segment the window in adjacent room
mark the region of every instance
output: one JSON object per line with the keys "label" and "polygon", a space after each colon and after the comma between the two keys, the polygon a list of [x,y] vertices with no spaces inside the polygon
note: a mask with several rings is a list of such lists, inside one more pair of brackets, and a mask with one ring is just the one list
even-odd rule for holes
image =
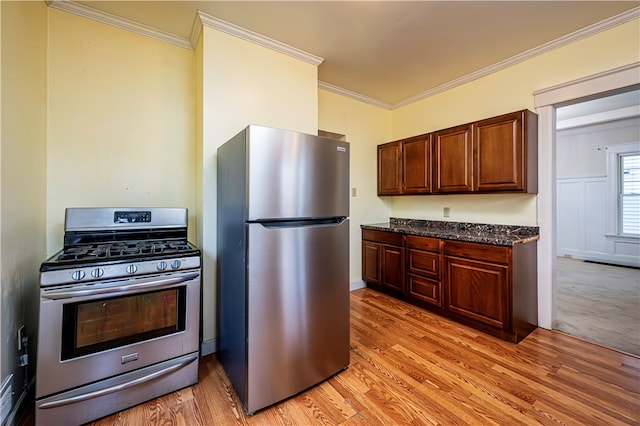
{"label": "window in adjacent room", "polygon": [[607,147],[607,171],[610,202],[608,226],[608,236],[633,237],[640,237],[640,142],[615,145]]}
{"label": "window in adjacent room", "polygon": [[624,234],[640,236],[640,153],[636,152],[631,154],[619,154],[619,199],[620,233]]}

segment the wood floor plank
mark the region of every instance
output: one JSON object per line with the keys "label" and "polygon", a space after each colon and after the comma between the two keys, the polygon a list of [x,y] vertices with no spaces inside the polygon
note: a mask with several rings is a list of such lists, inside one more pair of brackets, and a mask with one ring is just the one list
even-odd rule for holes
{"label": "wood floor plank", "polygon": [[[395,392],[400,398],[411,404],[414,412],[422,412],[425,410],[436,415],[436,418],[447,419],[447,423],[459,423],[460,419],[444,406],[435,404],[428,394],[424,394],[424,388],[420,386],[425,380],[425,376],[420,374],[418,381],[411,372],[418,371],[405,356],[397,356],[401,353],[394,350],[386,351],[367,351],[366,348],[354,347],[353,352],[357,354],[376,370],[379,372],[379,380],[383,383],[393,383],[392,388],[397,388],[400,392]],[[452,388],[448,385],[446,391],[450,391]],[[409,367],[409,373],[405,372],[407,367]]]}
{"label": "wood floor plank", "polygon": [[[198,384],[93,422],[90,426],[250,425],[303,425],[380,426],[405,424],[432,425],[640,425],[640,358],[574,338],[563,333],[537,329],[517,345],[506,342],[369,289],[360,289],[351,293],[351,360],[348,368],[320,384],[248,417],[215,354],[201,358]],[[33,411],[19,426],[33,425]]]}
{"label": "wood floor plank", "polygon": [[[523,382],[536,391],[537,399],[534,405],[542,405],[537,401],[543,401],[547,404],[554,405],[560,404],[572,415],[567,420],[575,419],[584,421],[588,423],[597,422],[593,424],[618,424],[616,418],[609,415],[604,411],[610,411],[607,405],[600,404],[600,402],[591,392],[595,389],[589,389],[583,390],[577,387],[562,384],[548,377],[538,380],[538,378],[530,376],[499,366],[495,366],[496,370],[503,373],[513,380],[518,380]],[[637,406],[635,411],[638,412]]]}

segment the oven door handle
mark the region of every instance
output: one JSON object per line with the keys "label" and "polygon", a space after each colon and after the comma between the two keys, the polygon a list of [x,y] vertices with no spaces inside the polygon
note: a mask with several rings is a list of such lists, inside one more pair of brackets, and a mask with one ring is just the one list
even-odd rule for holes
{"label": "oven door handle", "polygon": [[192,280],[199,276],[200,272],[196,272],[176,277],[160,279],[152,278],[139,283],[110,287],[102,287],[87,289],[82,289],[71,290],[67,289],[55,290],[40,295],[42,298],[54,300],[76,297],[88,296],[113,293],[117,293],[138,290],[146,290],[159,288]]}
{"label": "oven door handle", "polygon": [[38,406],[39,409],[49,409],[80,402],[99,397],[145,383],[173,372],[189,364],[197,359],[198,355],[196,354],[189,357],[181,359],[178,363],[143,376],[136,379],[105,388],[49,402],[44,403]]}

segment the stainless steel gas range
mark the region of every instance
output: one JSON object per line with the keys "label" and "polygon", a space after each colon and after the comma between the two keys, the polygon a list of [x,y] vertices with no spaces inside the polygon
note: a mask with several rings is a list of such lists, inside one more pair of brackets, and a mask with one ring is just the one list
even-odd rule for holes
{"label": "stainless steel gas range", "polygon": [[64,424],[68,425],[85,423],[196,383],[198,376],[200,330],[201,252],[187,240],[187,210],[179,208],[71,208],[66,210],[64,248],[42,264],[40,270],[40,307],[36,380],[36,425]]}

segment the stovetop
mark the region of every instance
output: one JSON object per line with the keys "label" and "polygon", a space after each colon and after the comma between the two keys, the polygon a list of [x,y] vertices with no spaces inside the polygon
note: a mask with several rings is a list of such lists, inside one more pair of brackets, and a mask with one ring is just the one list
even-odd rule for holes
{"label": "stovetop", "polygon": [[66,208],[64,242],[63,249],[42,263],[40,269],[41,275],[40,280],[41,286],[111,279],[118,279],[122,277],[139,277],[143,275],[170,273],[186,269],[200,268],[200,250],[187,241],[187,210],[183,208]]}
{"label": "stovetop", "polygon": [[72,246],[65,249],[55,258],[56,262],[66,261],[103,260],[116,260],[130,256],[159,255],[170,255],[183,254],[195,249],[186,241],[182,240],[175,241],[169,240],[145,240],[141,241],[123,241]]}
{"label": "stovetop", "polygon": [[40,272],[59,269],[70,269],[78,267],[95,266],[118,263],[131,263],[129,262],[177,258],[200,255],[200,250],[186,240],[141,240],[137,241],[119,241],[103,243],[82,244],[66,247],[41,264]]}
{"label": "stovetop", "polygon": [[41,264],[40,269],[40,286],[65,285],[76,283],[94,282],[115,279],[135,278],[153,275],[164,275],[189,270],[201,269],[201,251],[186,240],[169,241],[165,240],[151,240],[149,241],[132,241],[103,244],[78,245],[65,248]]}

